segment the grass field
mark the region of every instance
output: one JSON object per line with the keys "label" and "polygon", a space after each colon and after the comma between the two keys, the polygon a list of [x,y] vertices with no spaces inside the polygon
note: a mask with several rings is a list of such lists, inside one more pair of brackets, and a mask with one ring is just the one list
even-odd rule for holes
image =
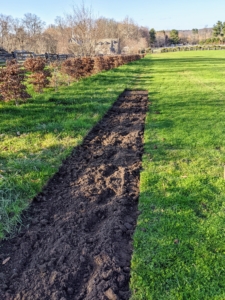
{"label": "grass field", "polygon": [[0,239],[4,237],[6,233],[11,233],[15,224],[20,221],[21,212],[27,207],[33,197],[39,192],[50,177],[56,172],[62,161],[71,151],[71,149],[81,143],[83,138],[93,126],[104,114],[125,88],[133,86],[133,82],[141,71],[137,61],[128,65],[81,80],[80,82],[74,83],[69,87],[61,87],[57,93],[50,89],[40,95],[33,94],[33,98],[26,103],[19,106],[15,106],[14,102],[6,103],[0,103]]}
{"label": "grass field", "polygon": [[193,52],[158,54],[146,57],[142,62],[144,75],[139,79],[139,87],[149,89],[152,104],[147,116],[145,134],[145,153],[143,157],[143,170],[141,176],[141,189],[139,209],[142,213],[139,217],[134,240],[134,253],[132,263],[132,277],[131,282],[132,294],[132,300],[190,300],[225,299],[225,183],[224,179],[225,147],[225,51],[199,51]]}
{"label": "grass field", "polygon": [[196,51],[190,52],[156,54],[123,67],[96,75],[74,84],[70,87],[61,88],[58,92],[49,91],[39,96],[35,95],[30,101],[17,107],[12,103],[0,105],[0,237],[4,237],[4,232],[9,232],[20,218],[20,214],[59,166],[74,146],[78,145],[91,127],[98,121],[125,88],[147,89],[152,102],[146,120],[145,139],[139,208],[142,213],[139,217],[134,239],[134,253],[132,261],[132,276],[131,280],[132,300],[225,300],[225,183],[224,176],[225,152],[225,51]]}

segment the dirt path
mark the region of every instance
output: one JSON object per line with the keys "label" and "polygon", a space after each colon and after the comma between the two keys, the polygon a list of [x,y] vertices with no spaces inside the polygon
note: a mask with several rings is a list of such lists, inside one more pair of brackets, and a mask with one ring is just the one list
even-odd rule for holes
{"label": "dirt path", "polygon": [[[137,205],[139,194],[139,173],[141,164],[144,122],[148,98],[147,92],[130,92],[126,91],[120,97],[104,118],[88,135],[81,146],[77,147],[44,189],[34,200],[30,208],[25,221],[26,229],[16,237],[0,244],[0,299],[15,300],[64,300],[69,299],[82,300],[112,300],[129,299],[130,262],[132,251],[132,235],[135,228],[137,216]],[[2,264],[9,257],[10,261]]]}

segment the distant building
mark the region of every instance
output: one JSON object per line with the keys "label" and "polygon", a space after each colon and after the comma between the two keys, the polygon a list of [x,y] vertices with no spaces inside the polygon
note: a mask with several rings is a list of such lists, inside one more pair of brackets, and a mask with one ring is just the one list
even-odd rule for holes
{"label": "distant building", "polygon": [[123,46],[121,53],[124,54],[129,54],[130,52],[130,47],[129,46],[125,46],[124,48]]}
{"label": "distant building", "polygon": [[[120,44],[119,39],[113,38],[115,39],[110,39],[100,39],[95,42],[94,41],[90,42],[94,44],[95,46],[94,45],[95,54],[98,55],[104,55],[119,54],[120,52]],[[72,37],[69,41],[69,43],[73,44],[79,47],[80,46],[82,46],[82,41],[78,39],[74,36],[72,36]]]}
{"label": "distant building", "polygon": [[95,45],[95,54],[101,54],[106,55],[115,54],[119,54],[120,52],[120,46],[119,39],[101,39],[97,41]]}

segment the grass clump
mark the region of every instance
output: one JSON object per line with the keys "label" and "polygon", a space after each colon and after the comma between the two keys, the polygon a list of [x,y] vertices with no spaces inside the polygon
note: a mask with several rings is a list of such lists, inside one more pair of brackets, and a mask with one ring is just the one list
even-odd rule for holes
{"label": "grass clump", "polygon": [[132,277],[131,281],[132,295],[132,300],[188,300],[225,299],[225,182],[223,176],[225,160],[225,80],[224,73],[225,65],[223,52],[208,51],[204,52],[173,53],[161,54],[146,57],[142,62],[144,75],[139,78],[139,86],[149,90],[152,103],[146,119],[145,140],[145,153],[143,157],[143,170],[141,176],[141,190],[139,206],[140,214],[134,240],[134,253],[132,261]]}

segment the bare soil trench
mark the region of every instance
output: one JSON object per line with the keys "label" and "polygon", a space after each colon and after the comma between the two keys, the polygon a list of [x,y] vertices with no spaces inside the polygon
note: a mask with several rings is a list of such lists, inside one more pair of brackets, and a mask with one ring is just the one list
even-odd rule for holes
{"label": "bare soil trench", "polygon": [[138,212],[137,208],[139,195],[139,178],[143,148],[143,136],[145,116],[147,108],[148,96],[147,91],[125,91],[104,117],[91,131],[84,140],[83,144],[75,149],[72,154],[62,165],[57,173],[53,176],[40,194],[34,200],[24,218],[24,229],[19,235],[0,244],[0,300],[64,300],[68,299],[83,300],[116,300],[129,299],[130,262],[132,253],[132,236],[135,229]]}

